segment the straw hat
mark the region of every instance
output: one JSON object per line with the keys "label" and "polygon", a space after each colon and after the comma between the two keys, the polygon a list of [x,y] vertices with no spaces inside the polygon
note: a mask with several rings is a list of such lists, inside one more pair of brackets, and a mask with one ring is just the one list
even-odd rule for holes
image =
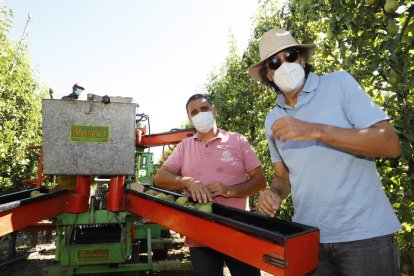
{"label": "straw hat", "polygon": [[252,77],[258,81],[262,81],[260,74],[260,70],[263,65],[268,58],[281,51],[287,48],[293,47],[302,49],[307,61],[313,53],[315,49],[315,44],[299,44],[288,31],[281,29],[271,29],[263,35],[259,42],[260,62],[253,65],[249,68],[249,72]]}

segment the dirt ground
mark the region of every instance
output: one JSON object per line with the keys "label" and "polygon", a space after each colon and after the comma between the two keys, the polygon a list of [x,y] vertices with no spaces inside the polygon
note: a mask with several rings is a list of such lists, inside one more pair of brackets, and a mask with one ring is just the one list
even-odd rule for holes
{"label": "dirt ground", "polygon": [[[22,233],[18,235],[16,246],[17,251],[16,256],[20,257],[20,259],[16,261],[0,266],[1,275],[32,276],[37,276],[42,275],[42,271],[45,267],[58,265],[54,259],[55,257],[55,246],[53,240],[49,241],[46,241],[42,238],[38,239],[38,242],[36,246],[28,246],[30,236],[26,233]],[[168,251],[168,256],[166,260],[178,260],[184,262],[189,262],[189,249],[183,246],[183,239],[179,234],[172,232],[173,242],[171,247]],[[133,272],[89,274],[90,275],[98,276],[109,275],[147,275],[170,276],[188,276],[192,275],[192,271],[160,271],[156,272],[152,271],[147,271]],[[0,259],[2,265],[7,262],[5,255],[7,244],[7,240],[4,239],[0,241],[1,256]],[[228,269],[224,268],[223,276],[230,276]],[[262,271],[262,276],[270,276],[272,275]]]}
{"label": "dirt ground", "polygon": [[[18,234],[16,245],[16,256],[20,259],[9,263],[0,267],[1,275],[32,276],[37,276],[41,275],[44,268],[58,265],[58,263],[55,259],[55,245],[53,241],[54,233],[52,235],[52,240],[48,242],[45,241],[40,231],[38,241],[40,242],[34,246],[29,245],[31,237],[30,233],[23,232]],[[187,248],[183,246],[183,239],[178,233],[172,233],[173,243],[168,251],[168,256],[166,260],[172,260],[189,261],[189,253]],[[180,275],[185,276],[192,276],[191,271],[161,271],[157,272],[149,271],[141,271],[139,272],[102,273],[88,274],[93,276],[116,275],[153,275],[168,276],[166,275],[176,276]],[[7,244],[7,240],[3,240],[0,245],[2,256],[5,256]],[[6,263],[8,259],[0,257],[1,263]]]}

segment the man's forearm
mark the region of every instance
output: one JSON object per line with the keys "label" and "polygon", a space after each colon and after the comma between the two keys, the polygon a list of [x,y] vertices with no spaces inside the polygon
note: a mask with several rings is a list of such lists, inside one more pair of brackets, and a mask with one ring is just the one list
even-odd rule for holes
{"label": "man's forearm", "polygon": [[317,140],[332,146],[354,154],[371,157],[397,157],[400,153],[400,145],[398,136],[395,133],[390,127],[388,121],[384,121],[378,123],[371,127],[364,129],[345,129],[336,127],[320,125],[318,127],[319,136]]}
{"label": "man's forearm", "polygon": [[290,193],[290,184],[288,180],[285,180],[280,177],[276,176],[274,176],[271,184],[270,190],[276,193],[280,196],[282,200],[286,198]]}
{"label": "man's forearm", "polygon": [[162,167],[158,171],[154,177],[154,185],[163,189],[170,190],[180,190],[186,188],[186,183],[185,178],[181,176],[173,173]]}
{"label": "man's forearm", "polygon": [[318,141],[338,149],[348,152],[352,154],[370,157],[390,157],[395,158],[400,154],[401,148],[399,138],[388,121],[384,120],[366,128],[355,129],[311,123],[287,116],[275,121],[271,127],[273,136],[283,141],[295,140],[296,141]]}

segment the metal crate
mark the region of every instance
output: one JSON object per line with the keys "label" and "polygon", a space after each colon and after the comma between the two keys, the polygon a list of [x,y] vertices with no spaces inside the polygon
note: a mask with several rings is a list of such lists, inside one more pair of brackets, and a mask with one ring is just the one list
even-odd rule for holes
{"label": "metal crate", "polygon": [[71,101],[44,99],[42,109],[43,147],[44,155],[44,175],[133,175],[135,171],[134,165],[135,151],[135,116],[136,104],[131,102],[113,102],[106,104],[101,102],[76,100]]}

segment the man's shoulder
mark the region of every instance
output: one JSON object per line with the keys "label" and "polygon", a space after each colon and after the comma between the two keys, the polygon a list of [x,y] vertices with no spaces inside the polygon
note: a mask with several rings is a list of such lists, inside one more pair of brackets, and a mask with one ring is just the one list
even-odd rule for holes
{"label": "man's shoulder", "polygon": [[76,97],[71,93],[72,94],[66,95],[68,96],[64,96],[60,99],[65,100],[75,100],[78,98]]}
{"label": "man's shoulder", "polygon": [[[233,143],[234,142],[244,143],[248,142],[247,138],[242,134],[237,132],[229,131],[224,130],[220,129],[220,132],[219,137],[221,134],[222,141]],[[226,139],[223,139],[224,138]]]}
{"label": "man's shoulder", "polygon": [[232,131],[222,130],[224,129],[219,129],[220,133],[218,134],[221,135],[227,136],[233,138],[243,137],[245,136],[240,133]]}
{"label": "man's shoulder", "polygon": [[194,136],[190,136],[192,137],[189,137],[182,139],[180,143],[177,144],[179,145],[188,145],[192,143],[196,140],[196,137]]}
{"label": "man's shoulder", "polygon": [[285,116],[282,112],[282,108],[278,105],[276,105],[276,106],[272,108],[272,110],[268,112],[265,118],[265,125],[266,123],[266,122],[271,121],[273,123],[275,119],[281,116]]}
{"label": "man's shoulder", "polygon": [[344,71],[336,71],[332,72],[318,77],[322,80],[328,80],[337,81],[343,79],[352,78],[352,77],[348,72]]}

